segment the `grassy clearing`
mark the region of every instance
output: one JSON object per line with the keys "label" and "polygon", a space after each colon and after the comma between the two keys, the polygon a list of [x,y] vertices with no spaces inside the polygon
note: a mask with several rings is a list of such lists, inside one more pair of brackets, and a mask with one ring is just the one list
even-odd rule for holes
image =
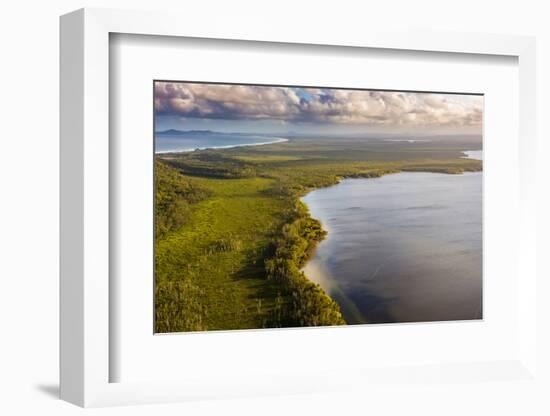
{"label": "grassy clearing", "polygon": [[298,198],[312,189],[334,184],[344,177],[375,177],[399,171],[426,171],[452,173],[481,170],[481,161],[462,159],[461,151],[471,149],[471,144],[447,143],[437,146],[433,143],[415,147],[399,144],[361,142],[356,140],[339,142],[299,140],[262,146],[198,151],[182,154],[158,155],[156,167],[156,296],[156,332],[196,331],[297,326],[336,325],[344,323],[338,305],[299,270],[325,233],[318,222],[311,217]]}
{"label": "grassy clearing", "polygon": [[[265,280],[263,259],[265,249],[281,224],[285,207],[282,201],[265,195],[265,191],[272,186],[274,180],[261,178],[231,180],[195,179],[197,185],[211,192],[211,198],[193,205],[187,222],[183,228],[172,232],[156,242],[157,332],[216,329],[261,328],[267,325],[268,313],[275,307],[278,293],[276,284]],[[197,316],[190,321],[186,320],[189,315]]]}

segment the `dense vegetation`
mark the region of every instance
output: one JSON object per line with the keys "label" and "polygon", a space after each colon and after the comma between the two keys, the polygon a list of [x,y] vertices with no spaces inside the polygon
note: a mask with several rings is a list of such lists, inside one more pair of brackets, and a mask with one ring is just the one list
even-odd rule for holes
{"label": "dense vegetation", "polygon": [[269,145],[157,155],[155,166],[156,196],[156,249],[155,332],[165,332],[345,324],[338,305],[316,284],[310,281],[300,269],[325,233],[318,221],[313,218],[299,198],[312,189],[335,184],[343,177],[374,177],[401,171],[426,171],[452,173],[481,170],[481,161],[460,158],[463,150],[472,149],[472,144],[454,141],[409,145],[405,143],[369,142],[358,140],[299,140]]}
{"label": "dense vegetation", "polygon": [[300,270],[311,253],[316,243],[322,239],[326,233],[319,222],[311,217],[303,203],[297,202],[293,210],[293,214],[289,220],[282,228],[281,234],[274,242],[274,255],[265,261],[267,278],[277,281],[284,289],[285,294],[291,295],[291,301],[287,304],[285,309],[276,311],[276,319],[272,322],[273,326],[282,326],[282,324],[302,326],[336,325],[345,324],[338,305],[322,290],[320,286],[308,280],[304,273]]}
{"label": "dense vegetation", "polygon": [[169,231],[179,229],[185,222],[189,215],[190,205],[198,202],[208,197],[209,193],[206,189],[195,186],[192,181],[187,180],[180,174],[176,170],[172,169],[160,162],[155,161],[155,201],[156,205],[155,218],[155,234],[157,239],[163,236]]}

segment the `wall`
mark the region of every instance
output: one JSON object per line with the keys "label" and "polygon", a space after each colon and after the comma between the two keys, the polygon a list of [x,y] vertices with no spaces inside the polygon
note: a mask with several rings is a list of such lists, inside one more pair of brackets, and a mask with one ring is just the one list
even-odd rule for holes
{"label": "wall", "polygon": [[[190,19],[204,19],[206,25],[213,12],[239,23],[239,19],[279,20],[283,31],[286,25],[325,25],[328,30],[337,30],[342,25],[364,26],[375,20],[408,27],[430,27],[434,29],[536,35],[538,39],[539,167],[544,168],[548,144],[549,130],[545,119],[550,110],[545,96],[550,93],[550,33],[544,1],[415,1],[356,2],[343,0],[310,2],[284,1],[271,2],[219,1],[190,2],[158,0],[69,1],[65,0],[37,1],[21,0],[3,3],[0,17],[1,61],[0,68],[2,84],[0,106],[2,125],[0,161],[2,192],[0,223],[1,248],[0,277],[5,284],[0,293],[0,314],[2,325],[2,341],[0,345],[0,412],[7,415],[28,414],[76,414],[82,410],[57,400],[58,332],[58,16],[83,6],[178,10],[187,13]],[[374,397],[343,392],[327,395],[193,403],[161,406],[152,410],[169,414],[256,414],[305,413],[330,414],[363,411],[367,414],[517,414],[542,414],[549,409],[542,392],[531,388],[499,384],[480,387],[464,385],[436,386],[431,390],[421,387],[406,391],[387,390],[387,394]],[[151,407],[100,409],[99,414],[149,414]],[[548,247],[549,221],[541,217],[539,225],[541,247]],[[539,213],[550,211],[547,191],[541,194]],[[548,174],[539,169],[539,186],[548,183]],[[550,276],[547,262],[540,261],[541,275]],[[539,293],[548,293],[548,283],[542,281]],[[547,348],[549,335],[541,333]],[[548,311],[547,306],[541,304],[541,312]]]}

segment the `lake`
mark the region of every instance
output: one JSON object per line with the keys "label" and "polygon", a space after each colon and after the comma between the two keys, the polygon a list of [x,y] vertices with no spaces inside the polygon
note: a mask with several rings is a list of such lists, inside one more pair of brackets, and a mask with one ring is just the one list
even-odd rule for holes
{"label": "lake", "polygon": [[338,302],[348,323],[386,323],[482,319],[482,172],[457,175],[414,172],[404,172],[373,179],[346,179],[333,186],[312,191],[302,199],[308,206],[313,217],[319,219],[328,233],[304,268],[307,277],[320,284],[330,296]]}
{"label": "lake", "polygon": [[233,134],[213,132],[197,131],[196,133],[192,132],[181,132],[178,134],[169,134],[157,133],[155,137],[155,153],[180,152],[189,152],[197,149],[220,148],[225,148],[260,145],[287,141],[287,139],[282,138],[232,133]]}
{"label": "lake", "polygon": [[465,156],[463,156],[463,158],[479,160],[483,160],[483,151],[481,150],[472,150],[468,151],[465,151],[463,152]]}

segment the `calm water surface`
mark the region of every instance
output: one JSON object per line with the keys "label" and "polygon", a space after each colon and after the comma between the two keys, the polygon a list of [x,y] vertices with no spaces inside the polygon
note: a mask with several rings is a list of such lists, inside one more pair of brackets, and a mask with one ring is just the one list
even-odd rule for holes
{"label": "calm water surface", "polygon": [[320,284],[340,305],[348,323],[381,323],[481,319],[482,312],[482,172],[457,175],[426,173],[398,173],[374,179],[347,179],[334,186],[313,191],[303,198],[313,216],[321,221],[328,234],[304,269],[307,276]]}

